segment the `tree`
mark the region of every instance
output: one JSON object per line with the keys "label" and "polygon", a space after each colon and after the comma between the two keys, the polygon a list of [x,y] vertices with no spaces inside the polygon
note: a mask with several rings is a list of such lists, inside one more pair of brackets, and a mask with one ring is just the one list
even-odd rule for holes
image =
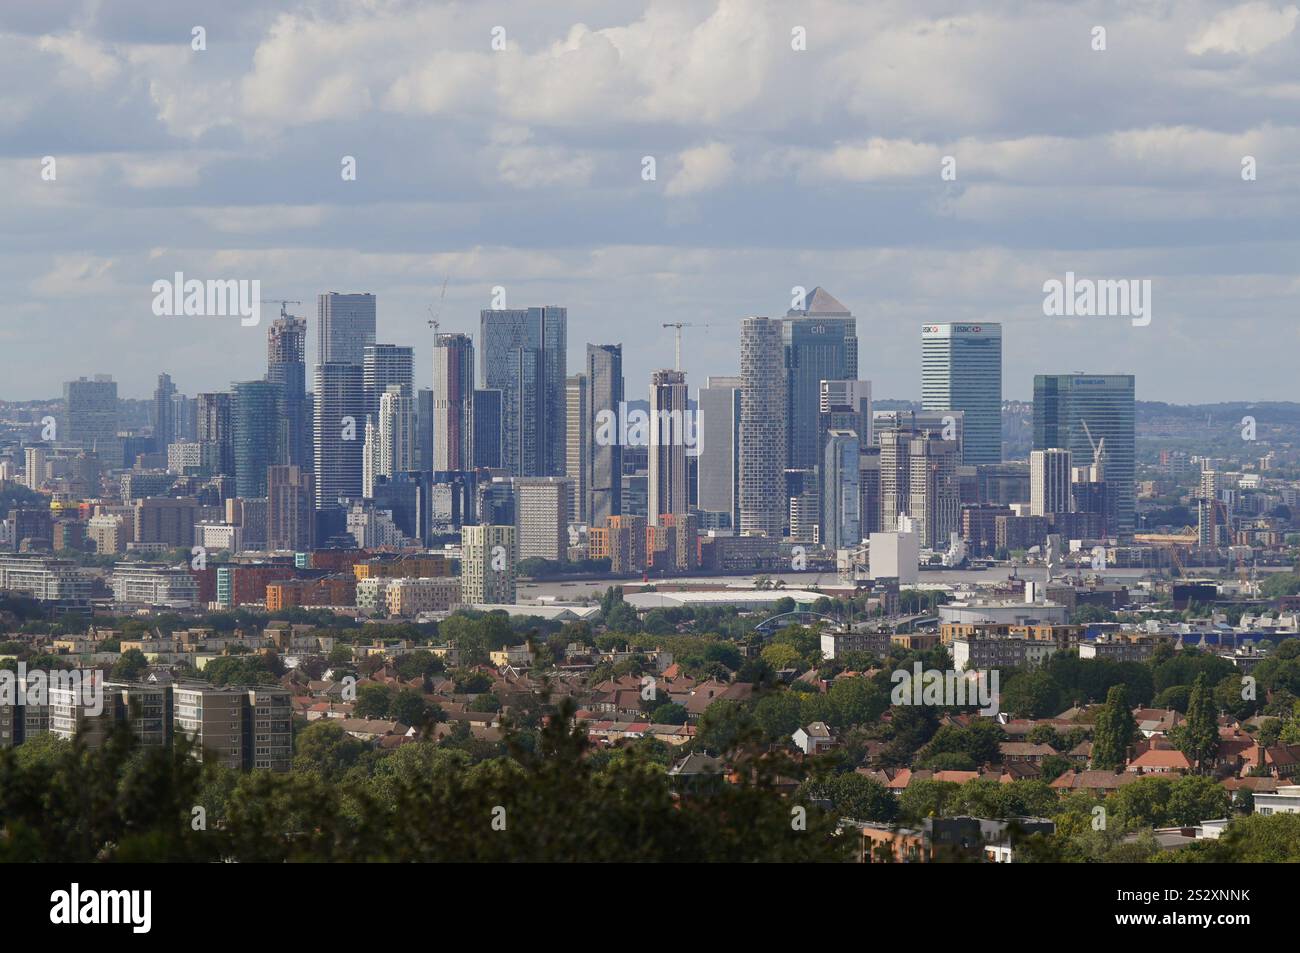
{"label": "tree", "polygon": [[408,688],[399,690],[392,698],[388,708],[389,715],[406,726],[418,727],[428,722],[437,720],[442,710],[436,705],[429,703],[421,693]]}
{"label": "tree", "polygon": [[1173,738],[1179,750],[1185,754],[1198,772],[1205,772],[1213,767],[1219,744],[1217,712],[1212,693],[1207,681],[1206,673],[1202,672],[1196,679],[1191,692],[1186,720],[1173,730]]}
{"label": "tree", "polygon": [[388,717],[390,713],[390,706],[392,702],[392,692],[387,686],[378,684],[369,684],[359,687],[352,711],[356,717],[375,719]]}
{"label": "tree", "polygon": [[764,661],[768,663],[774,670],[791,669],[800,666],[802,662],[801,654],[794,646],[787,644],[773,643],[763,649],[761,655]]}
{"label": "tree", "polygon": [[137,681],[149,668],[149,661],[139,649],[130,649],[120,655],[112,667],[110,675],[112,679],[120,681]]}
{"label": "tree", "polygon": [[366,744],[350,735],[332,719],[321,719],[310,724],[296,735],[295,744],[294,770],[312,773],[327,781],[337,781],[355,764],[367,748]]}
{"label": "tree", "polygon": [[654,724],[677,725],[685,725],[689,716],[685,707],[678,703],[672,702],[666,702],[651,710],[650,719]]}
{"label": "tree", "polygon": [[1098,715],[1094,730],[1092,754],[1092,764],[1095,769],[1108,770],[1119,768],[1127,762],[1129,746],[1137,729],[1123,685],[1115,685],[1110,688],[1106,701]]}
{"label": "tree", "polygon": [[1168,820],[1173,824],[1190,826],[1199,824],[1206,820],[1227,817],[1231,807],[1231,796],[1225,788],[1212,778],[1201,776],[1184,776],[1175,781],[1170,792],[1167,808]]}
{"label": "tree", "polygon": [[856,772],[849,772],[836,777],[830,784],[830,794],[837,813],[860,821],[877,822],[888,822],[893,820],[898,810],[898,804],[890,791],[877,781]]}

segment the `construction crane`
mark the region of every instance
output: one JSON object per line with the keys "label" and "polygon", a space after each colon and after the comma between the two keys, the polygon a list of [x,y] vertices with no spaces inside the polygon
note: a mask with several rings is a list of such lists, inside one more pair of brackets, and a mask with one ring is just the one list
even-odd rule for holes
{"label": "construction crane", "polygon": [[1095,441],[1092,436],[1086,420],[1081,421],[1093,453],[1092,467],[1097,471],[1095,476],[1100,479],[1104,474],[1104,445],[1105,437],[1103,436],[1099,441]]}
{"label": "construction crane", "polygon": [[430,318],[427,323],[434,331],[436,336],[440,327],[440,323],[439,319],[445,296],[449,276],[445,276],[440,295],[436,309],[432,306],[429,307]]}
{"label": "construction crane", "polygon": [[301,301],[289,299],[261,299],[261,303],[265,303],[280,304],[280,318],[286,319],[292,316],[287,313],[286,306],[289,304],[297,304],[302,305]]}
{"label": "construction crane", "polygon": [[682,329],[686,327],[694,327],[707,328],[712,325],[686,322],[670,322],[661,324],[663,328],[675,328],[675,364],[674,369],[680,371],[681,369],[682,345]]}

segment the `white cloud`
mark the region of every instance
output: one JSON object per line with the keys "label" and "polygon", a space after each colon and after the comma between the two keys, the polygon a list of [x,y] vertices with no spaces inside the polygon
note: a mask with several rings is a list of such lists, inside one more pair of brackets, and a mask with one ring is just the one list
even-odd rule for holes
{"label": "white cloud", "polygon": [[683,196],[715,188],[732,179],[736,166],[730,145],[714,142],[683,151],[678,157],[681,167],[666,185],[665,193],[671,196]]}
{"label": "white cloud", "polygon": [[1300,11],[1294,4],[1278,9],[1265,2],[1250,2],[1220,13],[1187,46],[1188,52],[1199,56],[1207,53],[1254,54],[1290,36],[1295,27]]}

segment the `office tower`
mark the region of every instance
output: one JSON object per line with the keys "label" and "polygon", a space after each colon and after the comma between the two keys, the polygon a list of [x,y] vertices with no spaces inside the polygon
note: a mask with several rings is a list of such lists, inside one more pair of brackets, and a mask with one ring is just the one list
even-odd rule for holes
{"label": "office tower", "polygon": [[709,376],[697,396],[699,423],[697,470],[698,485],[697,506],[703,514],[708,528],[736,528],[739,524],[739,442],[741,379],[733,376]]}
{"label": "office tower", "polygon": [[421,387],[416,396],[417,459],[419,471],[429,474],[433,469],[433,389]]}
{"label": "office tower", "polygon": [[333,292],[318,295],[318,364],[341,363],[362,366],[366,346],[374,344],[376,339],[376,300],[374,294],[341,294]]}
{"label": "office tower", "polygon": [[739,437],[740,463],[740,532],[779,537],[785,520],[786,504],[783,473],[786,456],[786,426],[787,397],[781,320],[750,316],[741,323],[741,413]]}
{"label": "office tower", "polygon": [[64,383],[65,426],[59,437],[60,442],[79,443],[87,449],[95,449],[97,443],[106,443],[116,440],[118,425],[118,406],[117,385],[110,375],[97,373],[91,381],[84,377]]}
{"label": "office tower", "polygon": [[363,372],[360,364],[328,363],[316,366],[314,388],[315,413],[314,428],[315,460],[314,467],[317,493],[316,506],[318,510],[332,507],[341,499],[361,499],[363,470],[364,410]]}
{"label": "office tower", "polygon": [[1220,472],[1207,468],[1202,470],[1195,500],[1197,505],[1198,523],[1198,545],[1202,547],[1217,547],[1230,541],[1230,509],[1224,500],[1224,483],[1223,476]]}
{"label": "office tower", "polygon": [[905,430],[926,431],[957,443],[959,456],[964,450],[965,415],[963,411],[930,411],[888,410],[873,412],[873,433],[879,433],[888,430]]}
{"label": "office tower", "polygon": [[315,546],[316,511],[316,490],[310,469],[294,464],[281,464],[266,470],[266,550],[310,550]]}
{"label": "office tower", "polygon": [[231,412],[235,475],[235,490],[237,497],[258,498],[266,496],[267,470],[276,461],[277,441],[277,392],[275,386],[264,380],[232,383]]}
{"label": "office tower", "polygon": [[515,486],[510,478],[494,478],[479,484],[476,488],[475,514],[478,523],[488,525],[515,525],[516,519]]}
{"label": "office tower", "polygon": [[405,473],[415,469],[415,412],[413,399],[397,385],[391,385],[380,399],[378,418],[379,475],[392,479],[397,473]]}
{"label": "office tower", "polygon": [[502,467],[517,476],[561,475],[565,472],[567,310],[561,307],[538,307],[514,310],[485,310],[481,312],[482,375],[484,387],[502,391]]}
{"label": "office tower", "polygon": [[1075,460],[1096,460],[1104,476],[1107,500],[1109,532],[1125,536],[1131,535],[1134,528],[1135,497],[1134,478],[1135,422],[1135,380],[1133,375],[1089,375],[1077,374],[1036,375],[1034,381],[1034,449],[1064,448],[1070,450]]}
{"label": "office tower", "polygon": [[1002,348],[1001,325],[997,323],[926,325],[922,327],[922,410],[940,412],[961,411],[965,413],[962,461],[967,465],[991,464],[1001,462]]}
{"label": "office tower", "polygon": [[234,465],[233,436],[231,418],[231,395],[223,392],[198,394],[197,436],[200,447],[202,465],[207,476],[222,474],[233,476],[235,472]]}
{"label": "office tower", "polygon": [[46,461],[46,448],[42,446],[27,446],[24,450],[24,476],[23,483],[29,490],[36,491],[43,485],[45,477]]}
{"label": "office tower", "polygon": [[311,442],[311,428],[307,407],[305,354],[307,323],[305,319],[287,315],[274,321],[268,329],[266,379],[275,388],[277,404],[276,425],[277,450],[276,463],[310,468],[312,463]]}
{"label": "office tower", "polygon": [[472,339],[465,333],[438,334],[433,354],[432,433],[432,469],[438,471],[467,470],[472,468],[473,433],[474,353]]}
{"label": "office tower", "polygon": [[929,431],[903,430],[885,430],[878,435],[880,450],[881,524],[883,532],[893,532],[899,527],[899,517],[910,517],[922,547],[942,547],[947,545],[950,533],[960,529],[960,487],[957,474],[958,458],[957,444]]}
{"label": "office tower", "polygon": [[668,514],[686,514],[689,509],[686,468],[687,446],[696,444],[696,431],[690,412],[685,374],[678,370],[661,369],[652,373],[649,397],[649,433],[647,489],[648,496],[647,509],[648,525],[659,525],[661,515]]}
{"label": "office tower", "polygon": [[472,424],[472,469],[486,468],[495,469],[502,467],[502,391],[495,389],[474,389],[471,414]]}
{"label": "office tower", "polygon": [[158,377],[153,397],[152,420],[155,452],[164,453],[175,437],[175,409],[172,401],[176,393],[176,389],[169,375],[161,372]]}
{"label": "office tower", "polygon": [[363,387],[365,394],[367,416],[375,417],[378,413],[381,397],[393,386],[398,386],[404,396],[413,397],[413,347],[388,344],[369,344],[363,350]]}
{"label": "office tower", "polygon": [[587,374],[579,373],[569,377],[566,384],[566,475],[571,480],[572,496],[568,517],[571,521],[586,524],[588,520],[588,503],[587,480],[589,465],[588,455],[592,441],[588,439],[589,412]]}
{"label": "office tower", "polygon": [[828,432],[833,429],[852,430],[858,437],[861,448],[873,446],[873,416],[870,381],[852,380],[824,380],[819,383],[818,437],[819,457],[824,448]]}
{"label": "office tower", "polygon": [[190,442],[196,440],[196,417],[197,403],[195,399],[179,393],[171,395],[172,412],[173,441]]}
{"label": "office tower", "polygon": [[517,561],[516,530],[513,525],[495,525],[482,524],[462,527],[461,602],[465,604],[514,604],[516,600],[516,565]]}
{"label": "office tower", "polygon": [[804,310],[791,309],[781,323],[787,373],[786,466],[797,469],[810,469],[818,465],[820,458],[818,419],[821,381],[855,380],[858,370],[856,320],[846,307],[823,289],[817,286],[807,298]]}
{"label": "office tower", "polygon": [[1030,514],[1037,517],[1070,512],[1071,490],[1071,451],[1058,448],[1042,450],[1032,450],[1030,456],[1030,489],[1031,499]]}
{"label": "office tower", "polygon": [[565,477],[514,478],[517,551],[518,559],[539,558],[562,562],[567,560],[568,534],[568,511],[572,495],[572,483]]}
{"label": "office tower", "polygon": [[854,430],[836,429],[828,431],[821,468],[821,520],[820,543],[831,550],[856,546],[862,541],[861,514],[861,475],[860,444],[858,435]]}
{"label": "office tower", "polygon": [[[587,518],[591,526],[604,525],[610,516],[622,514],[623,447],[620,439],[618,422],[624,403],[624,382],[621,344],[587,344],[586,349],[586,373],[588,392],[588,422],[584,429],[584,439],[588,442],[586,487],[588,498],[586,506]],[[610,426],[600,426],[601,420],[613,422],[612,439]]]}
{"label": "office tower", "polygon": [[881,470],[881,453],[879,447],[863,447],[860,443],[859,474],[861,500],[859,508],[862,538],[866,539],[873,533],[882,531]]}
{"label": "office tower", "polygon": [[372,416],[367,416],[364,428],[364,435],[362,461],[362,497],[370,500],[373,496],[374,480],[379,473],[381,466],[378,428]]}

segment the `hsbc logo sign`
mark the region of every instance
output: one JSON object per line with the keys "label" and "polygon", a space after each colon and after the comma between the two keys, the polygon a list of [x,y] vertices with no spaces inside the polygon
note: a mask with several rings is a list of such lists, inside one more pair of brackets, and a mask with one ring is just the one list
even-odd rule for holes
{"label": "hsbc logo sign", "polygon": [[[961,333],[982,333],[982,326],[978,325],[951,325],[947,327],[950,332]],[[934,334],[941,333],[945,330],[943,326],[922,326],[922,330],[923,334]]]}

